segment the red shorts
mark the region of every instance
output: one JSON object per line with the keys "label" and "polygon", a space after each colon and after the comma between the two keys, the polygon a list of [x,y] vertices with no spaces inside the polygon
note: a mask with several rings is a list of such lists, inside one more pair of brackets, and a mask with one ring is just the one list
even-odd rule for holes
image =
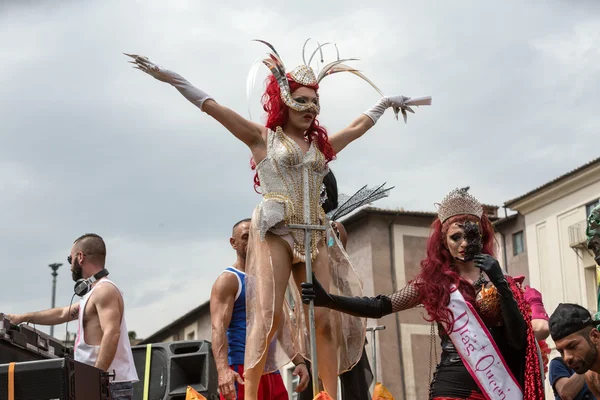
{"label": "red shorts", "polygon": [[[262,375],[259,385],[257,398],[261,400],[288,400],[289,398],[288,393],[284,385],[282,377],[280,373],[272,373],[270,374]],[[236,400],[244,400],[244,385],[241,385],[235,382],[236,394]],[[244,366],[239,364],[235,364],[230,366],[231,369],[236,372],[242,377],[244,373]],[[223,396],[219,395],[221,400],[225,400]]]}

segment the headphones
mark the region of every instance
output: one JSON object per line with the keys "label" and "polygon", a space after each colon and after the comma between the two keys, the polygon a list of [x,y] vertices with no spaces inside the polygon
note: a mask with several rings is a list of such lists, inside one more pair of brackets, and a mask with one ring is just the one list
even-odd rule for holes
{"label": "headphones", "polygon": [[102,278],[108,275],[109,273],[107,269],[103,269],[91,277],[85,279],[81,279],[77,280],[75,284],[74,289],[75,294],[81,297],[86,295],[90,290],[93,283]]}

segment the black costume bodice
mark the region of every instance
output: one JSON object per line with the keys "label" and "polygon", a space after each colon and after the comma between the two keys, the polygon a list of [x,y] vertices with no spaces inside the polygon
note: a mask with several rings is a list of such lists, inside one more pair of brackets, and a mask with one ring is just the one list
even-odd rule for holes
{"label": "black costume bodice", "polygon": [[[481,393],[480,389],[466,368],[448,335],[444,334],[442,326],[438,323],[438,330],[441,341],[442,350],[440,363],[438,364],[430,386],[430,398],[441,397],[467,398],[474,393]],[[497,293],[494,288],[483,288],[486,282],[482,284],[478,282],[474,285],[477,295],[475,309],[484,322],[506,362],[519,384],[523,387],[525,360],[525,350],[517,351],[509,346],[503,321]]]}

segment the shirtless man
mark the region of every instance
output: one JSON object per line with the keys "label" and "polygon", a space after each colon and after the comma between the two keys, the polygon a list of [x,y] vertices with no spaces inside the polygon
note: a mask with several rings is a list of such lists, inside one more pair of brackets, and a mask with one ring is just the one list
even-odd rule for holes
{"label": "shirtless man", "polygon": [[[236,261],[219,276],[213,285],[210,300],[210,311],[212,327],[212,348],[217,368],[220,399],[227,400],[244,399],[243,377],[244,371],[244,360],[246,336],[246,303],[245,264],[250,225],[250,220],[246,219],[236,223],[233,227],[230,243],[237,255]],[[258,390],[258,398],[262,400],[288,400],[289,397],[279,371],[261,376]],[[293,374],[299,376],[300,380],[295,392],[300,392],[307,388],[309,376],[305,363],[301,356],[297,356],[294,360],[296,367]]]}
{"label": "shirtless man", "polygon": [[55,308],[47,310],[16,315],[8,314],[7,318],[15,325],[25,322],[31,322],[38,325],[57,325],[69,321],[78,320],[78,331],[74,349],[75,360],[115,374],[114,380],[110,384],[111,400],[133,400],[133,383],[138,381],[138,376],[135,368],[124,315],[124,303],[122,295],[117,286],[106,278],[109,272],[105,269],[106,249],[103,239],[95,234],[86,234],[75,240],[67,260],[71,266],[72,278],[77,282],[75,291],[82,297],[81,302],[70,307]]}

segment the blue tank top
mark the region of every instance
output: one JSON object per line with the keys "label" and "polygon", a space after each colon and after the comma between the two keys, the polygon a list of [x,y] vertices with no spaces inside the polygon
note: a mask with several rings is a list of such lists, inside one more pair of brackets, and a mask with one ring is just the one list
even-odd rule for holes
{"label": "blue tank top", "polygon": [[228,359],[229,365],[239,364],[243,366],[244,362],[246,331],[246,308],[245,277],[245,273],[238,270],[232,267],[227,267],[224,273],[231,273],[237,276],[239,287],[235,299],[231,320],[226,333],[228,341]]}

